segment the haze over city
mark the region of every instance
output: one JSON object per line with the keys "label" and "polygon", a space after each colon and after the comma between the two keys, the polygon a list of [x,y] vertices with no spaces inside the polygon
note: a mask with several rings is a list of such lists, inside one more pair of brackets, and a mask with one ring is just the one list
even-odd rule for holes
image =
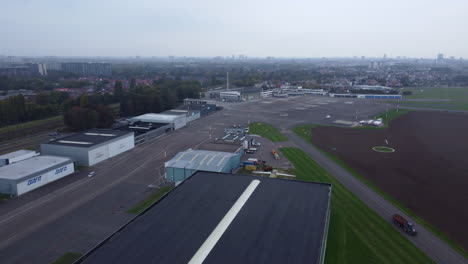
{"label": "haze over city", "polygon": [[384,55],[434,58],[439,52],[456,58],[468,56],[468,37],[465,33],[468,23],[468,2],[463,0],[431,1],[417,0],[373,1],[369,0],[347,1],[343,0],[325,1],[246,1],[217,1],[213,0],[193,1],[153,1],[147,0],[125,1],[121,0],[81,1],[46,0],[42,1],[20,0],[21,1],[3,1],[0,31],[1,38],[0,55],[33,56],[229,56],[235,54],[243,54],[253,57],[259,56],[290,57],[349,57],[356,56],[379,57]]}
{"label": "haze over city", "polygon": [[468,102],[468,0],[331,0],[327,1],[307,0],[170,1],[152,0],[2,0],[0,24],[0,263],[65,264],[188,264],[236,263],[275,264],[388,264],[401,263],[468,264],[468,211],[467,202]]}

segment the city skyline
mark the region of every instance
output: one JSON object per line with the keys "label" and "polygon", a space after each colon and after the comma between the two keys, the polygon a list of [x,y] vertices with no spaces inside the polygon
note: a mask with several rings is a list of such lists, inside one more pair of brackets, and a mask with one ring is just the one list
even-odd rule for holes
{"label": "city skyline", "polygon": [[329,3],[318,3],[296,0],[285,5],[281,2],[263,1],[243,1],[228,4],[210,0],[197,2],[185,1],[174,3],[164,3],[160,1],[138,0],[129,5],[126,1],[93,1],[67,2],[52,0],[38,2],[25,0],[4,3],[4,13],[1,19],[0,35],[4,37],[0,49],[0,54],[20,56],[74,56],[79,57],[102,56],[122,57],[129,56],[157,57],[172,56],[204,57],[225,56],[244,54],[250,57],[307,58],[362,56],[380,58],[385,54],[389,57],[434,58],[440,53],[457,58],[468,58],[468,38],[462,30],[468,26],[467,14],[468,2],[457,0],[448,0],[443,3],[415,0],[410,3],[400,0],[385,3],[363,0],[348,2],[339,0]]}

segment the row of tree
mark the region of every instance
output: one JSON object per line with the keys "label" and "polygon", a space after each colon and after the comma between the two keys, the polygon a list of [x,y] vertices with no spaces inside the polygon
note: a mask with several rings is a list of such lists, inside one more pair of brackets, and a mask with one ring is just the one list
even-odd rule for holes
{"label": "row of tree", "polygon": [[121,116],[132,116],[151,112],[156,113],[175,108],[178,105],[186,98],[199,98],[201,90],[200,82],[192,81],[168,80],[155,81],[152,85],[130,85],[130,89],[126,92],[122,91],[121,86],[118,82],[116,82],[114,94],[120,98],[120,112]]}
{"label": "row of tree", "polygon": [[61,109],[61,102],[67,98],[69,94],[53,92],[54,93],[42,93],[37,96],[35,100],[26,100],[23,95],[12,96],[4,100],[0,100],[0,126],[4,126],[29,121],[45,118],[59,114]]}
{"label": "row of tree", "polygon": [[108,95],[101,96],[97,95],[89,96],[85,94],[74,100],[68,101],[64,107],[64,122],[70,131],[79,131],[94,128],[110,128],[114,122],[115,114],[113,110],[105,103],[115,97],[114,96]]}

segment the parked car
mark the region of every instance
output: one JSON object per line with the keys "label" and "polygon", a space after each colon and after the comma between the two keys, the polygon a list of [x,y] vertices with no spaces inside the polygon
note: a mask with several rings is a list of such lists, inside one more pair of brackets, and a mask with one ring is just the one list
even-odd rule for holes
{"label": "parked car", "polygon": [[97,172],[93,171],[89,173],[88,176],[89,177],[93,177],[97,174],[95,173]]}
{"label": "parked car", "polygon": [[326,119],[330,119],[331,117],[331,115],[326,115]]}

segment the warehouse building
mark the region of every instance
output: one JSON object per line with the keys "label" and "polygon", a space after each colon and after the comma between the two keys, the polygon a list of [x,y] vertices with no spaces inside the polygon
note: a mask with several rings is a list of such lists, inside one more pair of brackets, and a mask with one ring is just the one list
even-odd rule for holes
{"label": "warehouse building", "polygon": [[148,210],[120,229],[82,257],[77,263],[95,264],[108,263],[148,263],[171,264],[202,263],[206,264],[223,263],[268,263],[272,264],[297,263],[324,264],[330,214],[331,184],[267,178],[263,177],[206,172],[198,172],[171,191]]}
{"label": "warehouse building", "polygon": [[177,115],[184,115],[186,118],[186,122],[188,123],[200,118],[200,111],[196,110],[186,110],[178,109],[174,109],[172,110],[168,110],[161,113],[162,114],[179,116]]}
{"label": "warehouse building", "polygon": [[357,98],[370,99],[402,99],[402,95],[398,94],[359,94],[358,93]]}
{"label": "warehouse building", "polygon": [[198,171],[222,172],[227,173],[233,173],[240,167],[240,153],[234,153],[214,151],[196,150],[190,149],[186,151],[180,152],[172,159],[165,163],[166,179],[172,182],[179,182],[186,179]]}
{"label": "warehouse building", "polygon": [[2,155],[0,155],[0,167],[15,163],[32,157],[40,155],[37,152],[28,150],[19,150],[13,152]]}
{"label": "warehouse building", "polygon": [[241,93],[238,91],[222,91],[224,92],[220,92],[220,99],[224,101],[233,102],[241,101],[242,100]]}
{"label": "warehouse building", "polygon": [[72,158],[76,161],[78,165],[91,166],[95,164],[120,154],[135,147],[134,138],[134,133],[127,131],[99,129],[92,129],[65,137],[57,139],[45,144],[41,144],[41,153],[47,155],[54,155],[68,157]]}
{"label": "warehouse building", "polygon": [[148,123],[137,121],[130,124],[125,124],[115,128],[117,130],[127,131],[134,132],[134,136],[135,146],[142,144],[160,136],[173,130],[173,126],[171,124],[161,123]]}
{"label": "warehouse building", "polygon": [[138,122],[153,123],[158,123],[171,124],[174,130],[176,130],[186,126],[187,122],[187,117],[184,115],[172,115],[164,114],[149,113],[134,117],[130,119],[130,122]]}
{"label": "warehouse building", "polygon": [[214,112],[217,110],[217,106],[214,104],[185,104],[178,107],[177,108],[177,109],[182,110],[195,111],[199,111],[201,117],[205,116]]}
{"label": "warehouse building", "polygon": [[47,156],[37,156],[26,159],[6,166],[0,167],[0,193],[18,196],[35,189],[73,173],[74,171],[74,165],[73,160],[65,157],[51,156]]}

